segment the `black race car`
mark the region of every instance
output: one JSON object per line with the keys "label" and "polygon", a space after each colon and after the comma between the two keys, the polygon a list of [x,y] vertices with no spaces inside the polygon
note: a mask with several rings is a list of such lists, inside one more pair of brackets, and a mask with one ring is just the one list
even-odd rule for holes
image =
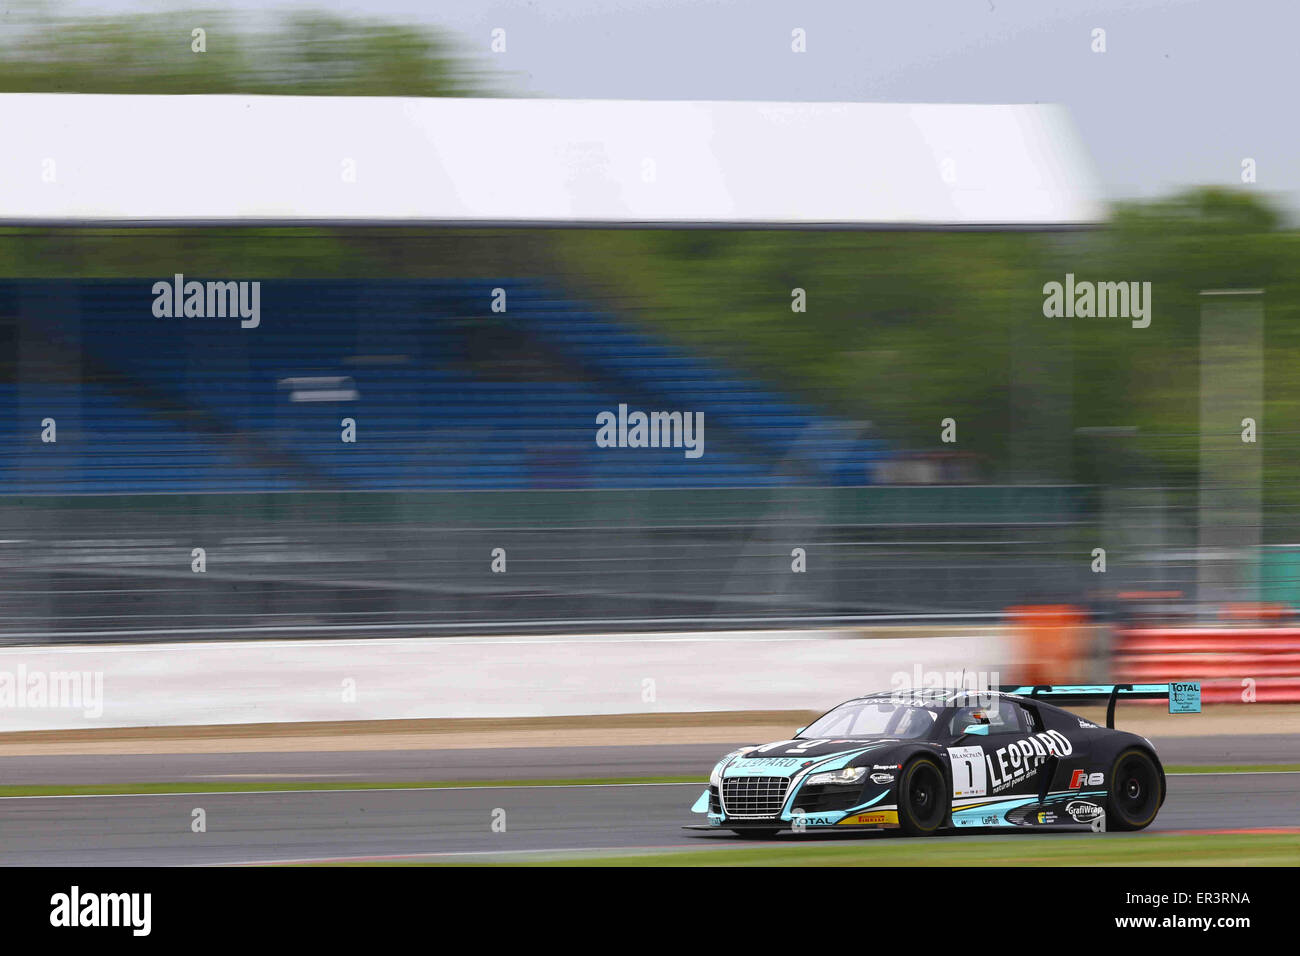
{"label": "black race car", "polygon": [[[1168,699],[1170,713],[1200,713],[1200,684],[1185,683],[1001,687],[994,691],[924,689],[887,692],[846,701],[796,733],[793,739],[739,749],[722,758],[711,773],[709,786],[691,809],[707,816],[709,822],[689,829],[728,829],[750,836],[767,836],[785,830],[897,828],[910,835],[930,835],[947,828],[1090,826],[1094,829],[1139,830],[1151,824],[1165,799],[1165,773],[1153,746],[1147,738],[1114,729],[1114,710],[1118,700]],[[1056,706],[1107,702],[1107,724],[1104,728]]]}

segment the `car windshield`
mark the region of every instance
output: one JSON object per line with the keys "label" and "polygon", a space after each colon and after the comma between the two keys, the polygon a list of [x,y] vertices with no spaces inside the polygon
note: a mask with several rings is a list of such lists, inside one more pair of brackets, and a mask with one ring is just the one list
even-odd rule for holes
{"label": "car windshield", "polygon": [[821,717],[798,734],[800,738],[854,737],[863,736],[886,736],[902,738],[917,738],[927,734],[937,718],[937,711],[925,707],[889,701],[854,701],[843,704]]}

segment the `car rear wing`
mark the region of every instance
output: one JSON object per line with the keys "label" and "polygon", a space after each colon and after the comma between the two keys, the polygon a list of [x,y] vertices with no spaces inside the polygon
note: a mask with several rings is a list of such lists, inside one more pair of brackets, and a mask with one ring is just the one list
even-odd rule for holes
{"label": "car rear wing", "polygon": [[1044,685],[999,686],[998,691],[1044,700],[1057,705],[1075,705],[1107,702],[1107,727],[1113,729],[1115,708],[1118,700],[1168,700],[1170,714],[1201,712],[1201,684],[1193,680],[1157,684]]}

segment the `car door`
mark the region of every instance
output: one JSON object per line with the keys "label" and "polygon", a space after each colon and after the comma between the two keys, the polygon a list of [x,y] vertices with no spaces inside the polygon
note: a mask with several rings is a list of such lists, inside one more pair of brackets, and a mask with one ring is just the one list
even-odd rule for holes
{"label": "car door", "polygon": [[[1051,752],[1036,734],[1033,715],[1014,701],[997,698],[992,700],[967,700],[954,712],[952,729],[954,737],[970,726],[986,728],[984,733],[973,733],[960,739],[961,747],[950,748],[955,799],[971,797],[1009,797],[1037,794],[1040,770]],[[983,769],[977,766],[979,756],[983,757]]]}

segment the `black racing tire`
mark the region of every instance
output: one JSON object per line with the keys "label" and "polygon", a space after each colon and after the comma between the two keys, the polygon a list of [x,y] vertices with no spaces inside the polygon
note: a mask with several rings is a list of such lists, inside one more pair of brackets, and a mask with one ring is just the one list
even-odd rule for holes
{"label": "black racing tire", "polygon": [[754,829],[732,829],[732,832],[739,836],[757,839],[769,839],[773,838],[780,832],[780,828],[756,828]]}
{"label": "black racing tire", "polygon": [[940,765],[929,756],[920,756],[908,763],[903,771],[898,784],[898,817],[900,829],[909,836],[929,836],[937,832],[945,823],[951,810],[951,798],[947,780]]}
{"label": "black racing tire", "polygon": [[1110,830],[1133,831],[1145,829],[1155,818],[1163,800],[1161,774],[1155,761],[1147,751],[1139,748],[1129,748],[1120,753],[1112,765],[1107,803],[1106,827]]}

